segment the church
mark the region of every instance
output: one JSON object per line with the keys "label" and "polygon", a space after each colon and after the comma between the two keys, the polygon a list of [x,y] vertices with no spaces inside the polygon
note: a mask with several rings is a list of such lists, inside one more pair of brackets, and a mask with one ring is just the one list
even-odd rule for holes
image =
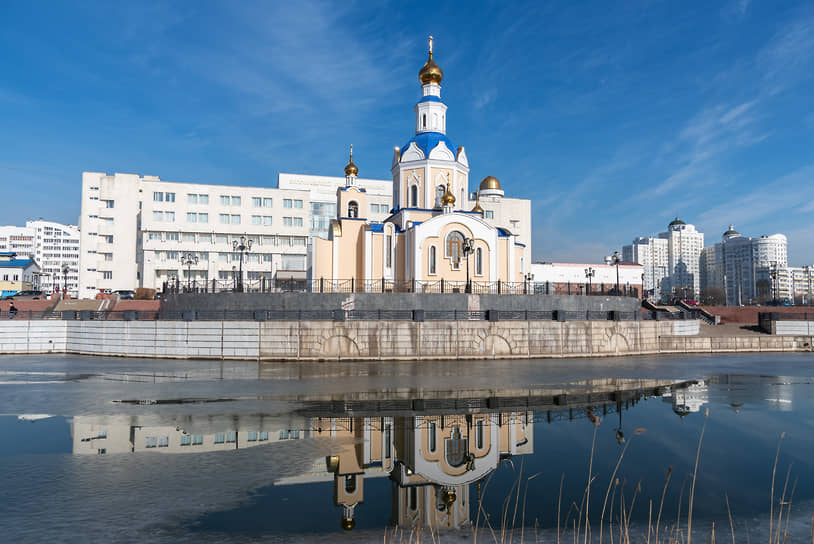
{"label": "church", "polygon": [[455,146],[447,135],[447,106],[441,99],[442,70],[433,59],[432,40],[430,36],[428,59],[418,74],[423,94],[415,106],[415,134],[404,146],[394,148],[391,172],[393,177],[393,201],[389,216],[381,223],[366,220],[366,190],[358,181],[359,169],[354,162],[352,147],[345,173],[345,184],[337,190],[337,217],[332,222],[328,238],[315,238],[312,250],[311,279],[321,282],[322,291],[343,290],[361,291],[464,292],[487,293],[521,289],[530,265],[530,200],[505,198],[500,181],[491,175],[484,178],[476,192],[469,193],[470,163],[463,146]]}

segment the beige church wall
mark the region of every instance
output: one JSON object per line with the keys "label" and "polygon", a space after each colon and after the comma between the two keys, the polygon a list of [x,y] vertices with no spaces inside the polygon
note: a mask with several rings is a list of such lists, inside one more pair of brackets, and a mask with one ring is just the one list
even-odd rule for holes
{"label": "beige church wall", "polygon": [[[457,230],[466,238],[470,238],[474,235],[470,229],[459,223],[451,223],[442,229],[440,237],[427,237],[423,242],[421,251],[422,255],[422,278],[426,281],[439,281],[442,277],[445,281],[466,282],[467,278],[467,258],[462,257],[459,270],[453,270],[451,259],[444,257],[445,241],[448,234]],[[483,275],[475,275],[476,270],[475,251],[469,255],[469,276],[471,281],[497,281],[489,277],[491,255],[486,240],[476,239],[474,247],[476,251],[479,247],[483,253]],[[429,275],[429,254],[431,245],[437,246],[437,274]]]}
{"label": "beige church wall", "polygon": [[332,278],[333,273],[332,250],[333,241],[320,238],[315,238],[314,240],[312,270],[312,277],[317,278]]}
{"label": "beige church wall", "polygon": [[363,261],[364,257],[363,246],[363,229],[366,222],[359,220],[352,220],[342,219],[342,235],[339,239],[336,258],[337,258],[337,277],[333,279],[345,280],[362,277],[359,272],[363,270]]}
{"label": "beige church wall", "polygon": [[[451,190],[456,198],[456,209],[461,206],[459,195],[458,187],[455,182],[454,171],[449,168],[436,168],[434,167],[430,169],[430,180],[432,184],[432,187],[430,192],[432,201],[425,207],[430,208],[436,205],[435,199],[436,191],[438,185],[444,185],[446,191],[446,182],[449,181]],[[438,179],[440,173],[442,179]]]}
{"label": "beige church wall", "polygon": [[[482,457],[489,453],[492,446],[491,441],[492,437],[491,428],[491,418],[487,413],[486,415],[474,416],[470,433],[470,448],[476,457]],[[480,420],[483,424],[483,446],[479,448],[477,446],[477,425]]]}
{"label": "beige church wall", "polygon": [[509,274],[509,258],[505,258],[511,254],[509,247],[509,245],[511,238],[507,237],[498,237],[498,256],[505,256],[503,258],[498,260],[498,270],[499,280],[503,282],[513,281]]}
{"label": "beige church wall", "polygon": [[407,248],[406,236],[402,233],[394,235],[396,267],[394,270],[394,277],[396,281],[406,281],[408,276],[407,275],[406,256]]}
{"label": "beige church wall", "polygon": [[349,217],[348,212],[348,205],[351,201],[355,201],[358,205],[358,217],[365,217],[368,212],[366,194],[355,187],[352,187],[345,190],[340,189],[338,190],[337,209],[339,217]]}
{"label": "beige church wall", "polygon": [[521,266],[521,261],[524,256],[524,248],[521,246],[514,246],[515,260],[515,278],[511,281],[518,282],[522,282],[524,277],[524,271]]}
{"label": "beige church wall", "polygon": [[421,211],[411,210],[404,213],[408,214],[405,216],[408,224],[411,222],[424,222],[432,218],[435,214],[430,211]]}
{"label": "beige church wall", "polygon": [[383,256],[384,252],[385,234],[381,233],[375,233],[371,233],[371,244],[372,242],[371,254],[372,266],[371,264],[372,278],[374,280],[383,277],[384,273],[384,263]]}
{"label": "beige church wall", "polygon": [[409,198],[409,189],[412,184],[414,184],[413,178],[413,174],[415,174],[417,178],[418,192],[418,207],[426,207],[424,200],[423,180],[424,176],[424,168],[406,169],[401,174],[402,178],[400,182],[403,198],[403,207],[410,207]]}

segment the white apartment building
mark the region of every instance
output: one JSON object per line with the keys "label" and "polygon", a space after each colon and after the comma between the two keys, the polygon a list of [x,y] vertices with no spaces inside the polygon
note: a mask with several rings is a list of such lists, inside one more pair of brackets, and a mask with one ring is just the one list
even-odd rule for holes
{"label": "white apartment building", "polygon": [[[100,290],[132,289],[138,287],[161,288],[166,281],[197,282],[233,282],[242,265],[243,280],[273,279],[305,276],[310,203],[309,193],[301,190],[197,184],[165,181],[156,176],[83,172],[80,225],[81,239],[79,286],[81,298],[93,298]],[[233,241],[252,240],[251,251],[245,254],[241,265],[240,252],[233,252]],[[197,264],[181,264],[189,256],[197,257]]]}
{"label": "white apartment building", "polygon": [[33,257],[40,267],[35,286],[47,293],[53,292],[57,286],[61,290],[66,288],[70,296],[74,297],[78,295],[79,247],[80,241],[79,231],[76,226],[40,220],[27,221],[25,227],[9,226],[0,227],[0,251],[13,251],[20,255]]}
{"label": "white apartment building", "polygon": [[622,253],[624,261],[637,263],[642,265],[644,275],[643,288],[648,298],[658,298],[662,281],[667,276],[668,264],[668,240],[654,237],[639,237],[634,239],[631,245],[624,246]]}
{"label": "white apartment building", "polygon": [[716,287],[726,290],[726,305],[736,305],[756,303],[760,299],[766,297],[760,291],[766,278],[758,276],[758,269],[764,269],[763,275],[768,274],[767,270],[771,268],[787,268],[787,239],[782,233],[757,238],[743,237],[730,225],[728,230],[723,234],[722,241],[704,249],[703,267],[704,287]]}
{"label": "white apartment building", "polygon": [[659,233],[657,238],[651,237],[639,237],[633,240],[633,244],[623,247],[623,260],[641,264],[644,268],[644,289],[655,297],[657,291],[661,297],[671,297],[680,290],[691,288],[698,299],[701,287],[700,270],[700,258],[704,243],[704,234],[696,230],[694,225],[688,224],[676,217],[668,226],[668,231]]}

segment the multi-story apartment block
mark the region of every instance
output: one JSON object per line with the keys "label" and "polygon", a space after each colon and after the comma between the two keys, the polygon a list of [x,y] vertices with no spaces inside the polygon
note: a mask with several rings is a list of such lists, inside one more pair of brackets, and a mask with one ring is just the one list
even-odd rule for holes
{"label": "multi-story apartment block", "polygon": [[0,251],[12,251],[20,255],[34,258],[39,266],[35,286],[47,293],[65,289],[74,298],[78,293],[79,232],[76,226],[40,220],[27,221],[25,227],[9,226],[0,227]]}
{"label": "multi-story apartment block", "polygon": [[737,305],[755,303],[762,299],[772,299],[772,294],[767,292],[766,281],[772,269],[785,269],[787,265],[787,239],[782,233],[757,238],[743,237],[730,225],[728,230],[723,234],[722,241],[704,249],[702,262],[704,269],[702,275],[704,279],[703,288],[714,287],[721,288],[726,292],[726,305]]}
{"label": "multi-story apartment block", "polygon": [[692,225],[688,224],[676,217],[668,226],[668,231],[659,233],[658,237],[637,237],[631,245],[623,247],[623,260],[640,264],[644,267],[644,290],[657,299],[656,293],[665,298],[679,293],[686,296],[689,289],[697,299],[701,287],[699,262],[705,236]]}
{"label": "multi-story apartment block", "polygon": [[[100,290],[132,289],[136,287],[160,288],[167,281],[194,281],[198,284],[214,279],[234,281],[240,267],[245,280],[305,276],[310,203],[309,192],[299,190],[168,182],[154,176],[84,172],[82,181],[80,277],[80,297],[93,297]],[[233,250],[233,242],[252,240],[252,248],[241,262],[240,253]],[[188,257],[198,258],[194,264],[188,264]]]}

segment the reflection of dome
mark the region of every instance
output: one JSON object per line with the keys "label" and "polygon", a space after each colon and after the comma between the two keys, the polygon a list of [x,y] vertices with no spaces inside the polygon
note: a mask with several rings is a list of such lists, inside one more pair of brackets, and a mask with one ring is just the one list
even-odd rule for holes
{"label": "reflection of dome", "polygon": [[501,185],[498,179],[493,176],[489,175],[484,178],[481,182],[479,188],[482,190],[501,190]]}
{"label": "reflection of dome", "polygon": [[677,216],[673,221],[670,222],[668,226],[671,227],[683,225],[687,224],[686,223],[678,218]]}
{"label": "reflection of dome", "polygon": [[443,73],[441,69],[434,61],[432,51],[430,51],[428,59],[426,63],[419,72],[419,79],[422,84],[427,84],[431,83],[440,84],[443,78]]}
{"label": "reflection of dome", "polygon": [[352,530],[355,526],[356,523],[354,518],[342,518],[341,523],[341,525],[342,529],[347,531]]}
{"label": "reflection of dome", "polygon": [[445,192],[441,198],[441,202],[443,206],[450,206],[454,205],[456,200],[455,197],[450,190],[450,186],[447,182],[447,187]]}

